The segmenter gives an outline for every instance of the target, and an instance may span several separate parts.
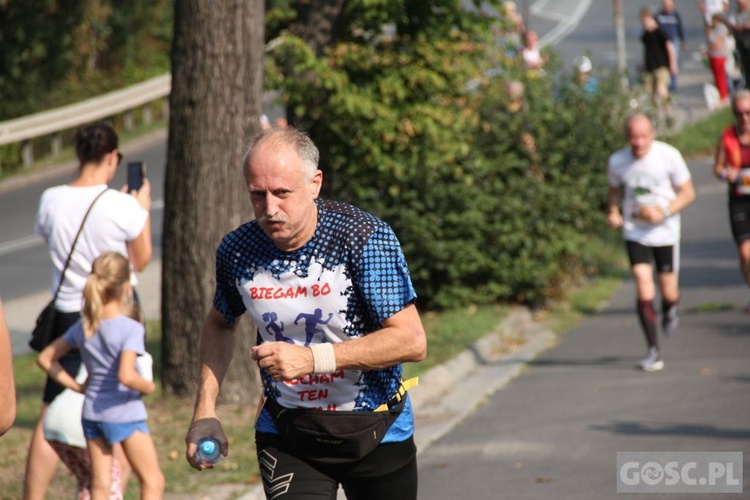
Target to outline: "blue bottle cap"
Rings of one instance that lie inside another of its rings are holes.
[[[213,454],[216,448],[216,443],[212,440],[206,440],[201,443],[201,451],[207,455],[209,455]]]

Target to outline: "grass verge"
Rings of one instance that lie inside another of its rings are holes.
[[[730,109],[726,108],[712,114],[704,120],[688,125],[678,132],[664,137],[664,141],[670,144],[676,148],[687,158],[693,158],[698,156],[713,155],[714,153],[717,141],[722,131],[734,121]]]

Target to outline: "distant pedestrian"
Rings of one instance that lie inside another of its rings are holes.
[[[544,74],[543,68],[548,59],[547,55],[541,53],[538,36],[536,32],[532,30],[525,33],[522,51],[522,56],[525,67],[531,76],[540,76]]]
[[[720,14],[725,15],[729,9],[729,0],[696,0],[697,6],[704,16],[704,22],[706,26],[710,25],[715,14]]]
[[[730,80],[727,74],[727,59],[732,56],[729,40],[730,35],[726,26],[720,22],[720,17],[717,13],[713,19],[711,25],[706,28],[707,52],[707,56],[709,64],[719,96],[719,107],[726,107],[729,103],[729,90]]]
[[[0,298],[0,437],[13,425],[16,415],[16,394],[14,380],[12,351],[10,337],[2,306],[2,301]]]
[[[523,16],[518,12],[516,4],[514,0],[505,0],[501,6],[501,14],[505,22],[500,23],[492,28],[495,41],[499,46],[502,46],[510,57],[514,57],[518,55],[523,45],[523,36],[525,29]]]
[[[750,88],[750,0],[737,0],[738,11],[728,18],[722,17],[719,19],[730,29],[734,39],[735,47],[738,57],[745,88]]]
[[[640,18],[643,30],[640,38],[644,48],[643,63],[643,84],[652,97],[652,101],[657,111],[659,119],[665,119],[667,124],[671,124],[671,109],[669,89],[671,75],[678,73],[673,44],[658,24],[651,9],[645,6],[640,12]]]
[[[287,128],[288,126],[288,122],[286,117],[282,116],[277,118],[276,119],[274,123],[275,127],[280,128]]]
[[[270,120],[266,114],[261,114],[260,118],[260,122],[261,130],[267,130],[272,127],[271,126]]]
[[[510,31],[517,36],[519,41],[522,34],[526,31],[524,18],[522,14],[518,12],[517,6],[514,0],[505,0],[502,5],[502,12],[505,18],[511,26]]]
[[[85,394],[82,416],[82,423],[91,461],[92,477],[91,493],[93,498],[107,498],[111,488],[114,444],[121,443],[126,456],[139,480],[142,499],[157,499],[162,497],[165,483],[159,464],[157,453],[146,422],[147,412],[141,396],[151,394],[157,389],[154,382],[144,377],[137,368],[136,357],[145,352],[145,330],[141,323],[131,318],[133,290],[130,280],[130,265],[126,257],[116,252],[107,252],[96,258],[84,289],[83,317],[39,354],[38,363],[52,378],[65,387]],[[89,375],[86,386],[79,384],[58,362],[72,348],[78,348]]]
[[[674,4],[674,0],[662,0],[662,9],[656,14],[656,20],[659,26],[673,44],[676,63],[679,69],[680,65],[680,55],[682,51],[686,50],[686,41],[682,19],[679,13],[675,8]],[[672,74],[669,91],[674,92],[677,90],[677,74]]]
[[[732,106],[735,122],[724,130],[717,143],[714,166],[714,173],[719,180],[728,184],[729,215],[732,233],[737,249],[739,257],[741,274],[746,283],[750,286],[750,90],[743,89],[736,92],[733,99]],[[745,312],[750,314],[750,302],[745,308]]]
[[[503,112],[492,118],[496,126],[507,131],[506,137],[509,143],[506,152],[514,152],[528,167],[527,172],[539,180],[543,180],[544,176],[540,168],[532,121],[529,118],[529,112],[525,98],[525,86],[520,80],[508,80],[505,86],[506,93]]]
[[[593,69],[593,65],[590,59],[586,56],[580,56],[575,59],[574,63],[576,67],[576,71],[574,79],[575,84],[589,96],[596,94],[599,90],[599,83],[597,78],[592,75]]]
[[[647,357],[639,362],[639,367],[645,371],[663,370],[664,364],[657,340],[657,317],[653,306],[656,294],[654,271],[655,266],[662,298],[662,328],[665,335],[670,335],[676,331],[678,324],[677,306],[680,296],[678,281],[680,229],[681,223],[679,213],[695,199],[695,193],[689,170],[680,152],[668,144],[655,140],[653,125],[649,117],[641,112],[627,119],[625,129],[628,146],[610,155],[608,167],[609,196],[607,222],[613,228],[622,227],[632,272],[635,281],[637,298],[636,310],[648,345]]]

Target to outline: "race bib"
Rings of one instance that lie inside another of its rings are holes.
[[[746,195],[750,194],[750,168],[744,168],[740,170],[740,175],[737,180],[737,192],[741,194]]]

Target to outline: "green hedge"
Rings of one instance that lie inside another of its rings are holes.
[[[607,156],[623,145],[621,124],[626,105],[615,78],[604,79],[596,95],[585,94],[551,64],[545,77],[528,78],[518,66],[518,58],[503,51],[490,37],[484,25],[473,24],[474,29],[414,30],[411,36],[358,40],[355,34],[330,47],[324,57],[316,57],[300,39],[287,35],[271,56],[268,75],[279,88],[298,126],[309,131],[321,151],[326,195],[353,203],[389,221],[401,240],[421,302],[425,307],[440,309],[473,303],[518,302],[536,305],[559,295],[568,283],[584,273],[596,272],[596,262],[587,252],[587,242],[603,232]],[[510,117],[504,103],[506,80],[516,77],[525,81],[527,102],[524,113]],[[536,137],[536,159],[519,144],[524,130]]]

